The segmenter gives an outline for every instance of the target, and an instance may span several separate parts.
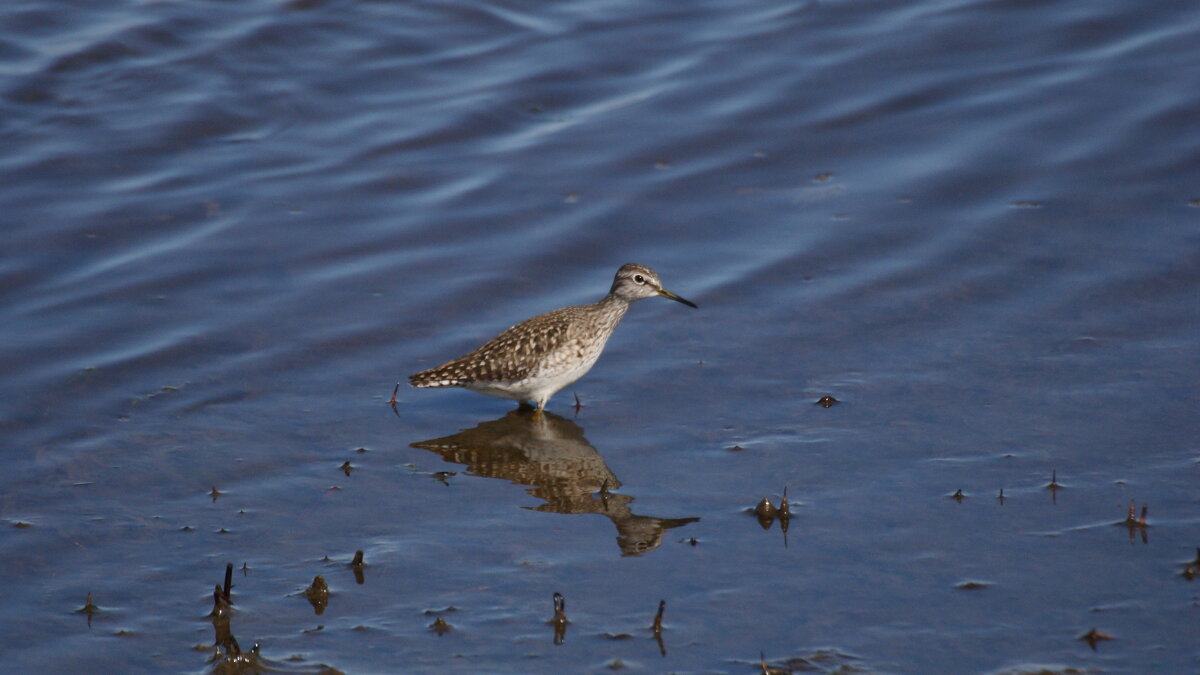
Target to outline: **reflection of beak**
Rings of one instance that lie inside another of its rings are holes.
[[[694,308],[698,308],[696,304],[677,295],[663,288],[659,288],[657,292],[662,296],[676,301]]]

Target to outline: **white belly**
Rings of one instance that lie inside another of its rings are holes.
[[[589,358],[563,370],[528,377],[522,380],[512,382],[476,381],[466,384],[466,388],[482,394],[513,400],[528,400],[542,405],[557,392],[579,379],[591,369],[599,357],[601,349],[597,349]]]

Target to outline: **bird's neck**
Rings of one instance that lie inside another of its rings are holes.
[[[604,315],[610,318],[614,323],[619,322],[624,315],[628,310],[631,303],[627,300],[616,295],[611,292],[595,304],[603,311]]]

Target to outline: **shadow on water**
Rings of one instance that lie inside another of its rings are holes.
[[[464,465],[472,475],[503,479],[530,487],[528,493],[547,502],[530,510],[564,514],[600,514],[610,519],[618,531],[617,542],[624,556],[640,555],[660,547],[664,531],[700,520],[696,518],[661,518],[635,514],[631,507],[635,497],[611,492],[622,485],[606,464],[602,455],[585,438],[583,429],[574,422],[549,412],[536,417],[530,409],[518,408],[498,419],[481,423],[475,427],[450,436],[412,443],[413,447],[435,452],[447,461]]]

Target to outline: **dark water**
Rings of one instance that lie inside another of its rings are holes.
[[[1200,583],[1183,575],[1200,542],[1200,13],[1191,3],[1055,2],[547,3],[325,2],[27,2],[0,9],[0,363],[2,671],[41,672],[610,672],[756,673],[769,666],[830,672],[1196,672],[1200,667]],[[397,379],[470,349],[521,317],[599,297],[626,261],[649,263],[700,311],[657,300],[635,306],[592,373],[557,396],[540,427],[502,401],[460,391],[401,390],[396,414],[384,403]],[[763,529],[745,509],[787,487],[793,517]],[[236,566],[229,624],[206,617],[227,562]],[[570,626],[555,646],[552,593],[564,593]],[[332,591],[319,616],[303,592],[318,574]],[[666,599],[661,646],[649,625]],[[1123,524],[1132,501],[1147,523]],[[453,629],[440,636],[428,628],[441,616]],[[363,550],[362,584],[348,563]],[[1092,627],[1113,640],[1080,641]]]

